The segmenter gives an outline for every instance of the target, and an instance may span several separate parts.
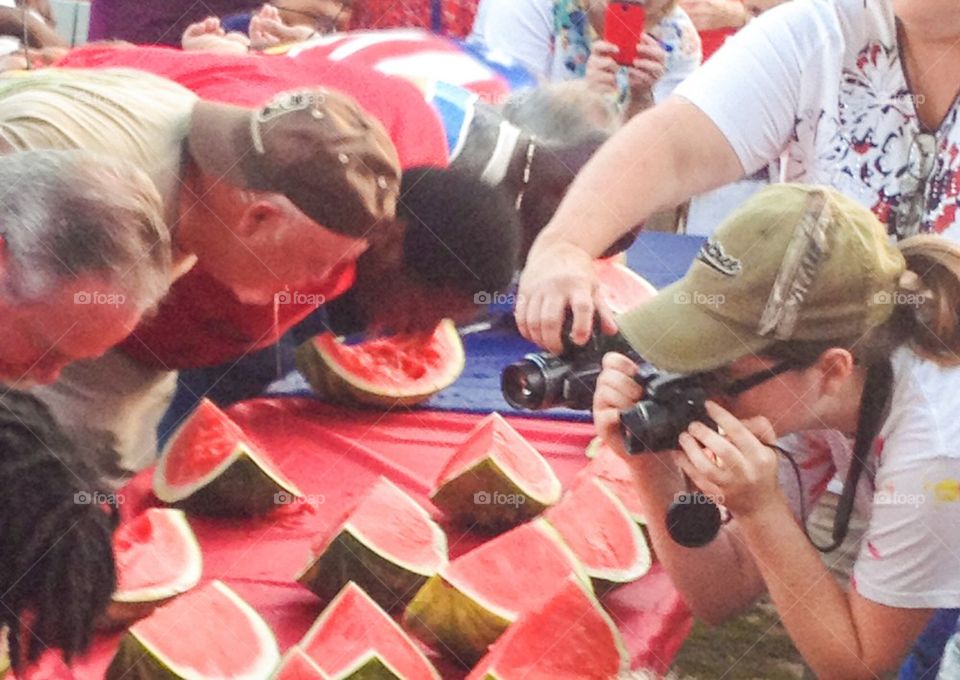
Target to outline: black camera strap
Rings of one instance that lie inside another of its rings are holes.
[[[858,484],[864,470],[874,442],[889,412],[893,382],[893,371],[889,359],[870,365],[865,379],[851,461],[837,509],[832,534],[833,542],[827,546],[819,546],[810,538],[811,542],[820,552],[827,553],[837,550],[847,536]],[[801,487],[801,501],[804,492]]]

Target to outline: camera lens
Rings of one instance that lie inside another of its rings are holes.
[[[647,451],[654,452],[677,449],[678,445],[677,440],[681,430],[687,426],[678,422],[676,415],[665,405],[651,401],[642,401],[632,409],[621,414],[621,424],[629,452],[638,453]]]
[[[551,355],[533,354],[504,369],[501,378],[501,389],[505,399],[511,406],[518,409],[537,410],[551,408],[560,404],[563,399],[563,387],[565,378],[569,371],[567,364],[563,360]]]

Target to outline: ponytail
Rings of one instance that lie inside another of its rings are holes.
[[[940,236],[932,235],[919,235],[904,240],[898,245],[907,262],[908,272],[901,282],[896,316],[906,335],[906,340],[917,354],[943,366],[960,366],[960,246]]]

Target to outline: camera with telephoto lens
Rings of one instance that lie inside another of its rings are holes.
[[[716,427],[706,412],[705,403],[708,397],[708,390],[703,386],[702,374],[680,374],[658,373],[647,364],[642,364],[637,380],[643,387],[643,397],[641,401],[621,414],[621,425],[627,451],[633,454],[679,449],[678,438],[693,421],[701,421],[709,427]]]
[[[596,329],[587,344],[583,346],[575,345],[569,338],[569,319],[563,330],[564,350],[559,356],[546,352],[525,355],[523,359],[507,367],[501,375],[501,390],[506,401],[514,408],[525,410],[543,410],[562,407],[578,410],[591,410],[603,356],[609,352],[618,352],[626,355],[635,361],[641,360],[621,335],[605,336]]]

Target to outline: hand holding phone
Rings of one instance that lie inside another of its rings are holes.
[[[626,66],[632,66],[637,56],[637,45],[644,30],[646,15],[645,5],[641,2],[625,0],[611,0],[607,6],[604,29],[604,40],[617,46],[618,51],[613,57],[618,64]]]

